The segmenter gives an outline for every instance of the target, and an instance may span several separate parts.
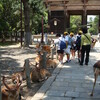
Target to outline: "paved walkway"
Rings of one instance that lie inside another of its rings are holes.
[[[78,64],[77,59],[73,60],[69,63],[66,63],[62,66],[58,66],[54,71],[52,75],[44,84],[38,91],[31,100],[100,100],[100,84],[99,86],[100,81],[100,77],[98,78],[97,83],[95,87],[94,95],[92,98],[90,95],[93,85],[94,78],[93,73],[93,64],[98,60],[100,60],[100,43],[97,43],[95,49],[91,51],[90,56],[90,61],[88,66],[85,65],[81,66]]]

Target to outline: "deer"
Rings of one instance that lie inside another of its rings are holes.
[[[94,82],[92,91],[90,96],[93,96],[95,84],[96,84],[97,77],[100,75],[100,61],[98,61],[93,65],[94,77]]]
[[[53,43],[50,45],[43,45],[39,43],[36,45],[36,49],[43,52],[51,53],[51,49],[54,49],[55,48],[55,44]]]
[[[16,84],[17,83],[16,80],[17,82],[16,77],[19,76],[20,76],[19,81],[21,82],[26,79],[25,68],[24,66],[24,69],[22,71],[18,72],[12,74],[11,78],[13,83]]]
[[[54,60],[47,58],[47,61],[46,62],[47,68],[55,68],[57,66],[57,62],[58,61]]]
[[[21,84],[19,80],[20,76],[18,75],[16,78],[17,82],[16,85],[14,84],[7,85],[6,81],[5,83],[5,76],[3,76],[3,80],[2,78],[3,82],[4,86],[3,86],[1,91],[2,93],[2,100],[21,100],[21,99],[20,95],[21,97],[20,92],[20,88]]]
[[[93,49],[97,41],[97,39],[93,39],[92,37],[92,42],[91,46]]]
[[[31,78],[32,82],[40,82],[46,79],[50,76],[51,76],[51,73],[47,70],[43,68],[39,67],[38,68],[36,64],[35,67],[31,69],[30,76],[30,80]]]

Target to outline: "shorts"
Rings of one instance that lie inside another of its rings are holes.
[[[72,46],[71,49],[72,50],[76,50],[76,46]]]
[[[63,51],[67,54],[70,54],[70,48],[67,48]]]
[[[64,50],[57,50],[58,55],[59,53],[62,54],[64,53]]]

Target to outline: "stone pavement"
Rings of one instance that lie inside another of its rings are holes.
[[[92,50],[90,54],[90,61],[88,66],[85,65],[81,66],[78,64],[77,58],[73,60],[69,63],[66,63],[62,66],[58,66],[54,71],[52,75],[43,85],[33,97],[31,100],[100,100],[100,84],[99,86],[100,81],[100,77],[99,76],[95,87],[94,94],[94,95],[92,98],[90,95],[93,85],[94,78],[93,73],[93,64],[98,60],[100,60],[100,43],[97,43],[95,49]]]

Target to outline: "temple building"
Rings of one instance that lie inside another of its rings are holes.
[[[99,24],[98,28],[100,33],[100,0],[44,0],[44,2],[48,10],[48,23],[50,27],[49,31],[52,32],[56,33],[60,33],[64,32],[67,28],[70,28],[70,16],[73,15],[80,15],[82,18],[82,25],[87,25],[87,15],[99,15]]]

